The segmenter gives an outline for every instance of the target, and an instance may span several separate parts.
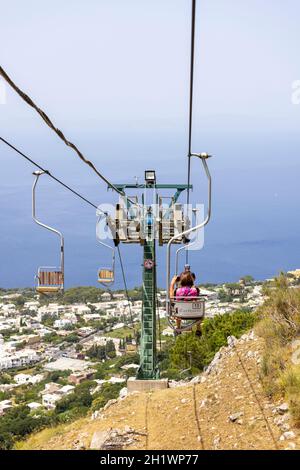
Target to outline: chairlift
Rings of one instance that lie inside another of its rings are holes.
[[[46,173],[45,171],[36,171],[32,174],[36,177],[35,178],[32,189],[32,216],[34,221],[40,226],[56,234],[60,237],[60,266],[58,267],[47,266],[38,268],[38,272],[35,278],[36,292],[43,294],[53,294],[63,292],[64,288],[64,239],[62,233],[55,229],[39,221],[36,217],[36,187],[40,176]]]
[[[181,297],[177,300],[175,295],[171,296],[169,291],[170,281],[171,246],[175,239],[181,239],[203,228],[209,221],[211,217],[211,177],[207,163],[209,155],[205,154],[193,154],[191,155],[201,159],[208,181],[208,208],[205,220],[201,223],[177,235],[170,239],[167,246],[167,294],[166,303],[168,320],[170,325],[177,334],[185,331],[189,331],[203,320],[205,316],[205,296],[189,297]],[[178,256],[180,251],[187,247],[183,247],[176,251],[176,275],[178,275]],[[187,269],[191,267],[186,266]]]
[[[111,250],[112,255],[111,259],[111,263],[109,267],[103,267],[99,268],[98,273],[98,282],[106,287],[107,286],[113,284],[115,280],[115,249],[109,245],[101,241],[100,239],[98,227],[99,227],[99,222],[101,217],[99,217],[97,222],[96,229],[96,236],[97,240],[101,245],[110,250]]]

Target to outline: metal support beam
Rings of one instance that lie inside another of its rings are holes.
[[[184,190],[189,189],[193,189],[193,185],[181,184],[156,184],[152,186],[152,188],[159,189],[175,189],[181,192]],[[125,184],[121,183],[123,184],[117,184],[113,185],[120,191],[124,191],[126,189],[145,189],[150,187],[146,184],[132,184],[134,183]]]

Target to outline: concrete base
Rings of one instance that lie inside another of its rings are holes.
[[[128,393],[137,392],[141,392],[166,389],[168,388],[168,379],[157,379],[145,380],[137,379],[133,377],[130,377],[127,382],[127,387]]]

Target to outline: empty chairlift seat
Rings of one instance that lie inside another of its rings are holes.
[[[114,270],[103,268],[104,269],[99,269],[98,274],[98,282],[104,284],[110,284],[114,282]]]
[[[60,241],[60,267],[41,267],[38,269],[38,273],[35,277],[36,285],[36,292],[46,294],[62,292],[64,289],[64,239],[62,233],[37,219],[36,214],[36,187],[39,179],[41,175],[45,174],[45,171],[35,171],[33,174],[35,177],[32,189],[32,216],[35,223],[59,237]]]
[[[40,267],[38,271],[38,275],[36,276],[37,282],[36,290],[40,293],[55,293],[61,291],[64,287],[63,272],[57,268]]]

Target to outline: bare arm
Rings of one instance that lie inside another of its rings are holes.
[[[176,276],[174,276],[171,281],[170,286],[169,293],[169,297],[172,298],[174,297],[174,293],[175,287],[178,281],[178,277]]]

